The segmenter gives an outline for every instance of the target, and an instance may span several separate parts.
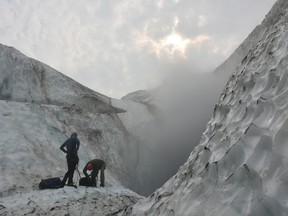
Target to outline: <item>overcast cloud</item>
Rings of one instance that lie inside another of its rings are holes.
[[[276,0],[116,0],[51,0],[47,1],[37,0],[2,0],[0,8],[0,43],[14,47],[29,56],[45,63],[74,79],[82,84],[106,95],[117,98],[135,90],[152,88],[160,84],[166,75],[181,70],[186,70],[190,72],[207,72],[211,71],[225,60],[249,34],[257,24],[261,22]]]

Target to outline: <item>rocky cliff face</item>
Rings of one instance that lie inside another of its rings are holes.
[[[287,99],[288,89],[288,74],[287,70],[288,62],[288,2],[284,0],[279,0],[274,6],[265,19],[235,52],[218,70],[232,70],[233,74],[230,78],[214,110],[213,117],[209,122],[199,144],[191,154],[188,160],[168,182],[149,197],[137,203],[134,207],[127,210],[123,215],[182,215],[199,215],[204,216],[220,215],[224,216],[249,215],[288,215],[287,179],[288,168],[288,103]]]

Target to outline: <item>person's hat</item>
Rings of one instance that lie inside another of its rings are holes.
[[[71,138],[73,136],[77,137],[77,133],[73,132],[71,135]]]
[[[93,168],[93,164],[91,163],[90,162],[87,166],[87,170],[91,171]]]

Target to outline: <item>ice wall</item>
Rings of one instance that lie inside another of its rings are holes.
[[[193,215],[208,216],[217,215],[222,216],[267,215],[288,215],[288,186],[287,182],[288,168],[288,76],[287,68],[288,64],[288,2],[284,0],[279,0],[269,13],[259,28],[263,29],[254,39],[247,52],[239,53],[239,48],[233,55],[239,57],[244,56],[238,64],[239,60],[232,62],[230,69],[235,70],[227,83],[218,103],[215,107],[213,117],[209,122],[200,143],[191,154],[188,160],[168,182],[149,197],[126,211],[123,215],[179,215],[184,216]]]
[[[111,106],[110,98],[85,87],[70,78],[42,63],[27,57],[12,47],[8,47],[0,44],[0,100],[11,100],[21,102],[26,102],[57,105],[74,105],[79,108],[87,109],[93,112],[110,113],[117,113],[125,111]]]
[[[79,154],[80,161],[79,168],[81,172],[83,167],[89,160],[97,158],[105,160],[107,164],[107,185],[124,185],[135,190],[140,187],[137,181],[141,178],[136,171],[139,163],[139,151],[146,148],[134,135],[140,128],[153,118],[144,105],[134,102],[126,103],[120,100],[112,99],[85,87],[46,65],[27,57],[15,49],[0,44],[0,120],[1,124],[0,131],[0,159],[1,163],[0,190],[1,196],[11,195],[15,192],[28,191],[37,186],[40,180],[52,177],[63,176],[66,171],[66,163],[65,154],[58,148],[73,132],[77,132],[81,143]],[[77,181],[77,173],[73,181]],[[129,127],[135,130],[128,131]]]

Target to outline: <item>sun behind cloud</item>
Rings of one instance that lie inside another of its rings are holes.
[[[176,32],[172,32],[172,33],[162,38],[163,39],[156,40],[152,38],[145,34],[137,34],[137,38],[136,43],[138,46],[138,48],[144,47],[149,48],[151,52],[155,53],[157,57],[161,57],[163,55],[170,56],[168,57],[173,57],[177,55],[186,58],[186,53],[189,48],[194,48],[192,47],[200,46],[206,41],[211,39],[212,38],[208,35],[199,35],[193,38],[186,38],[182,36],[178,33]]]
[[[165,37],[164,39],[160,40],[160,47],[164,50],[171,55],[172,55],[176,52],[178,52],[183,55],[185,55],[185,53],[187,46],[191,41],[190,39],[186,38],[184,38],[180,35],[174,32],[174,33],[171,34]]]

